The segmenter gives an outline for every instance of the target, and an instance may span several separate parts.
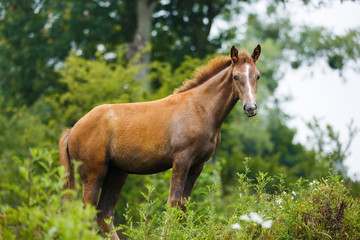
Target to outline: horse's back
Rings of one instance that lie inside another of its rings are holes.
[[[72,158],[84,161],[93,161],[97,159],[111,160],[115,165],[127,172],[142,173],[149,173],[162,171],[172,167],[169,163],[169,156],[170,152],[168,144],[169,134],[169,130],[171,122],[171,107],[167,104],[160,101],[153,102],[101,105],[93,109],[78,121],[71,130],[69,138],[69,151]]]

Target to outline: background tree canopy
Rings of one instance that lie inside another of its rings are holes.
[[[55,150],[62,128],[71,126],[92,108],[99,104],[153,100],[167,96],[187,78],[191,78],[194,69],[219,54],[228,54],[229,47],[234,44],[250,51],[259,42],[263,50],[258,66],[262,76],[257,99],[262,112],[254,119],[247,119],[242,113],[240,108],[235,108],[224,124],[222,131],[222,144],[205,169],[205,184],[219,178],[222,196],[231,198],[237,177],[235,173],[244,171],[243,159],[250,157],[249,165],[253,171],[249,173],[253,178],[258,171],[286,176],[289,184],[300,177],[311,179],[328,175],[329,167],[334,171],[345,172],[343,163],[356,130],[355,126],[349,127],[349,143],[341,142],[337,133],[332,128],[322,129],[316,120],[308,125],[313,129],[316,143],[314,149],[307,149],[303,144],[293,142],[296,130],[287,126],[288,115],[279,108],[279,99],[272,97],[282,76],[280,64],[288,64],[295,69],[304,64],[310,64],[318,58],[326,58],[329,67],[340,72],[347,66],[357,62],[360,56],[360,31],[353,29],[342,35],[335,35],[326,28],[291,25],[290,16],[284,13],[287,1],[207,0],[186,1],[168,0],[111,0],[69,1],[51,0],[5,0],[0,3],[0,123],[1,182],[12,179],[13,166],[11,158],[16,155],[21,158],[27,156],[29,147],[46,147]],[[121,197],[121,207],[126,202],[139,202],[138,194],[145,182],[158,184],[166,195],[169,172],[156,178],[145,176],[132,176],[128,181]],[[215,19],[231,22],[238,15],[246,18],[246,25],[222,29],[211,35]],[[265,4],[266,15],[260,15],[250,9],[257,4]],[[303,0],[302,4],[312,7],[323,7],[324,2]],[[356,193],[359,189],[359,184],[347,179]],[[323,151],[325,143],[330,148],[331,156]]]

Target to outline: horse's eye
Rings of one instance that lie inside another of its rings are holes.
[[[237,75],[235,75],[233,76],[234,80],[237,80],[235,81],[239,80],[239,77]]]
[[[257,80],[259,80],[261,76],[259,75],[258,74]]]

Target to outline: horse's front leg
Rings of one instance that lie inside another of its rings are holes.
[[[167,203],[173,207],[180,207],[183,205],[181,205],[183,201],[183,194],[185,186],[186,181],[190,167],[190,162],[189,160],[184,158],[179,158],[181,159],[174,159],[173,165],[171,182],[168,200]]]
[[[185,207],[190,196],[194,185],[201,172],[204,166],[204,162],[197,165],[192,166],[189,170],[185,184],[183,192],[182,200],[181,205],[183,211],[186,211],[186,207]]]
[[[202,170],[204,166],[204,162],[193,166],[189,167],[190,164],[186,163],[175,163],[172,175],[170,190],[169,198],[167,203],[174,207],[180,207],[184,211],[186,211],[185,205],[187,204],[188,199],[190,196],[194,185]]]
[[[182,207],[183,199],[183,194],[187,177],[191,164],[189,159],[183,158],[174,158],[172,170],[172,175],[170,189],[167,204],[173,207],[179,207],[184,208]],[[165,221],[165,227],[162,232],[161,239],[161,240],[165,240],[167,236],[168,228],[168,224],[169,218],[167,217]]]

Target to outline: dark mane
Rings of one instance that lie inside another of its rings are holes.
[[[181,93],[196,87],[207,81],[209,79],[220,72],[227,67],[231,65],[231,61],[230,57],[223,56],[219,56],[209,61],[207,65],[202,66],[198,68],[194,71],[194,79],[186,79],[183,83],[179,88],[175,89],[174,93]],[[251,62],[251,58],[249,54],[245,51],[242,51],[238,54],[239,58],[239,63],[241,64],[247,62]]]

